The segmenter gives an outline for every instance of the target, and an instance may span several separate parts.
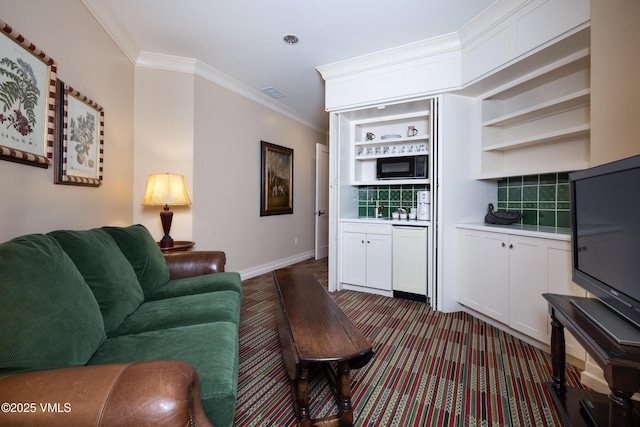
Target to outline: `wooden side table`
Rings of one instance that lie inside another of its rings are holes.
[[[178,251],[187,251],[191,249],[195,244],[195,242],[189,241],[174,241],[174,245],[173,247],[165,248],[160,248],[163,253]],[[157,242],[159,246],[160,246],[160,242]]]
[[[551,294],[542,294],[548,302],[552,328],[551,347],[553,382],[547,384],[565,426],[590,426],[594,424],[601,426],[629,427],[639,425],[637,411],[631,398],[634,393],[640,390],[640,348],[619,344],[572,304],[571,300],[579,297]],[[611,389],[609,396],[592,391],[565,387],[565,352],[564,331],[565,327],[573,335],[594,360],[603,370],[605,378]],[[581,406],[581,401],[588,406],[590,415]]]

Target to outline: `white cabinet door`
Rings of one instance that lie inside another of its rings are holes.
[[[509,259],[510,307],[509,326],[542,342],[547,342],[548,312],[547,303],[542,296],[548,289],[547,276],[548,278],[547,250],[550,240],[511,235],[509,241]]]
[[[587,292],[572,281],[571,256],[570,242],[549,241],[546,247],[547,279],[549,293],[586,297]],[[565,352],[581,360],[586,360],[586,352],[570,333],[565,330]],[[545,342],[551,343],[551,319],[548,313],[548,307],[544,307],[547,311],[547,336]]]
[[[465,229],[458,229],[458,302],[476,311],[501,322],[518,331],[543,343],[550,344],[551,337],[550,317],[548,313],[548,304],[541,295],[546,292],[584,297],[587,293],[571,281],[571,254],[569,242],[556,240]],[[568,332],[565,336],[567,353],[581,360],[585,360],[585,351]]]
[[[551,343],[551,329],[547,303],[541,295],[546,292],[577,296],[586,296],[586,292],[572,282],[571,275],[571,251],[569,242],[546,239],[510,236],[511,245],[509,269],[510,273],[510,327],[547,344]],[[566,352],[581,360],[585,360],[585,351],[570,334],[566,332],[565,339]]]
[[[342,232],[342,253],[341,276],[341,282],[361,286],[366,286],[366,280],[367,256],[366,234],[362,233]]]
[[[372,288],[387,291],[392,291],[392,238],[390,225],[372,224],[344,223],[341,238],[342,253],[341,258],[341,283],[358,286],[364,288]]]
[[[508,234],[494,233],[463,229],[458,229],[459,245],[458,298],[460,303],[504,323],[508,323],[509,310],[508,251]]]
[[[392,236],[380,234],[366,234],[366,286],[373,288],[392,291]]]
[[[393,232],[393,290],[410,293],[423,296],[427,296],[427,227],[394,227]]]

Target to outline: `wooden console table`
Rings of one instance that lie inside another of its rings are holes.
[[[553,382],[547,384],[564,424],[568,426],[592,426],[591,416],[581,408],[581,400],[585,402],[598,426],[628,427],[640,425],[638,414],[631,399],[632,395],[640,389],[640,348],[619,344],[572,304],[571,300],[579,297],[550,294],[542,294],[548,302],[551,317],[552,333],[551,342]],[[591,391],[565,387],[565,350],[564,331],[565,327],[573,335],[599,366],[603,369],[605,378],[611,389],[609,396]]]
[[[374,354],[371,345],[321,285],[317,281],[309,270],[297,268],[286,268],[273,271],[273,277],[279,300],[276,311],[279,336],[284,360],[291,385],[296,415],[301,427],[320,426],[338,426],[349,427],[353,425],[353,411],[351,401],[350,378],[350,370],[360,368],[367,364]],[[313,420],[310,415],[308,396],[309,365],[313,363],[321,364],[329,382],[338,406],[338,415]],[[337,365],[336,371],[331,367],[331,361]]]

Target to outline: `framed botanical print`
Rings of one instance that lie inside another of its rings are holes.
[[[102,107],[73,88],[60,81],[59,90],[62,95],[61,110],[61,122],[54,182],[58,184],[63,184],[87,186],[99,186],[103,178],[104,132],[104,111]]]
[[[55,134],[56,94],[56,62],[1,19],[0,21],[0,159],[46,168],[52,163]]]
[[[293,149],[291,149],[263,141],[261,141],[261,191],[260,216],[284,214],[293,214]]]

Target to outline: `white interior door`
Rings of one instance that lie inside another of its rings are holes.
[[[329,151],[329,146],[322,144],[316,144],[316,171],[315,224],[315,260],[324,258],[328,256],[329,246]]]

